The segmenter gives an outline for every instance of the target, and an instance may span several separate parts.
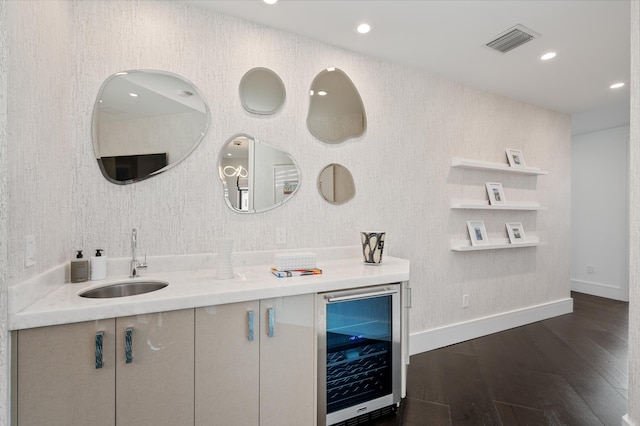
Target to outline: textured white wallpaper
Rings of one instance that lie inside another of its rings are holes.
[[[275,249],[275,228],[287,226],[288,248],[358,245],[358,231],[375,228],[387,231],[386,254],[411,259],[414,296],[411,330],[415,332],[569,297],[570,117],[468,87],[403,66],[391,64],[177,2],[74,2],[73,55],[74,71],[73,125],[72,243],[70,249],[104,248],[109,256],[128,256],[130,229],[138,226],[141,251],[150,255],[212,252],[215,238],[233,237],[235,251]],[[91,143],[91,110],[102,81],[115,71],[135,68],[168,70],[186,77],[202,91],[212,110],[212,125],[203,142],[186,161],[168,172],[135,185],[118,186],[105,181],[96,166]],[[302,170],[302,186],[294,199],[274,211],[253,215],[239,215],[229,210],[223,201],[223,191],[216,172],[217,157],[226,139],[237,133],[246,133],[293,154]],[[368,128],[365,136],[336,146],[317,142],[305,127],[309,88],[318,71],[333,65],[347,73],[360,92],[366,109]],[[528,232],[536,232],[547,243],[546,247],[467,253],[450,252],[449,240],[466,234],[466,219],[484,219],[490,236],[506,237],[505,221],[521,221]],[[244,112],[238,94],[238,83],[247,70],[257,66],[270,68],[282,78],[288,92],[285,106],[273,117],[260,117]],[[485,198],[485,181],[501,180],[510,201],[538,201],[550,210],[535,212],[486,212],[449,210],[450,198]],[[451,156],[506,162],[506,147],[523,149],[527,164],[549,170],[549,176],[531,177],[449,169]],[[335,162],[345,165],[353,173],[357,191],[355,199],[342,206],[329,205],[316,193],[316,177],[325,165]],[[470,294],[470,308],[461,309],[462,293]]]
[[[131,227],[139,227],[139,252],[154,255],[212,252],[215,238],[233,237],[236,251],[357,245],[360,230],[380,229],[387,232],[385,254],[411,259],[413,296],[412,333],[569,297],[570,163],[570,118],[565,115],[488,93],[417,70],[352,53],[291,34],[280,32],[175,1],[75,1],[71,2],[12,2],[9,17],[9,116],[7,192],[8,284],[13,285],[70,259],[75,249],[105,248],[107,256],[128,257]],[[202,144],[183,163],[161,175],[133,185],[121,186],[105,181],[96,164],[91,139],[91,115],[96,95],[104,79],[116,71],[135,68],[167,70],[184,76],[200,89],[211,107],[212,125]],[[293,154],[303,174],[298,195],[278,209],[254,215],[239,215],[226,206],[216,168],[219,152],[230,136],[243,132]],[[368,129],[364,136],[335,146],[317,141],[306,128],[309,86],[318,72],[331,65],[345,71],[358,89],[366,108]],[[463,253],[449,251],[450,239],[464,236],[468,219],[484,219],[490,236],[506,237],[505,221],[521,221],[528,232],[536,232],[548,245],[536,248]],[[281,77],[287,89],[287,103],[274,117],[253,116],[243,109],[237,91],[242,76],[253,67],[269,67]],[[531,212],[451,211],[450,198],[485,198],[485,181],[501,181],[510,201],[539,201],[549,211]],[[522,149],[527,164],[549,170],[549,176],[528,177],[449,168],[451,156],[507,163],[504,151],[506,147]],[[329,163],[339,163],[352,170],[357,197],[342,206],[325,203],[316,190],[316,177]],[[37,236],[38,265],[25,269],[21,261],[25,234]],[[276,227],[287,227],[287,246],[275,246]],[[462,293],[470,294],[470,308],[461,309]]]
[[[72,134],[71,117],[72,84],[71,49],[71,3],[64,1],[34,2],[2,1],[0,21],[2,34],[0,66],[0,91],[3,95],[0,110],[0,221],[0,270],[2,274],[0,281],[0,312],[2,316],[0,334],[0,424],[7,424],[8,411],[5,405],[10,378],[7,372],[6,287],[55,267],[68,259],[70,250],[70,219],[71,178],[72,160],[70,154]],[[28,268],[23,267],[24,239],[26,235],[35,235],[37,264]]]
[[[630,179],[629,183],[630,191],[629,203],[630,208],[629,263],[630,312],[629,317],[629,401],[628,413],[630,424],[640,425],[640,1],[635,0],[631,2],[631,68],[630,91],[631,95],[630,152],[629,158],[630,170]]]
[[[34,2],[8,1],[7,6],[8,68],[7,184],[8,284],[12,285],[52,268],[68,260],[71,252],[71,222],[72,176],[71,171],[74,167],[71,154],[73,134],[71,123],[72,110],[71,106],[73,86],[71,58],[71,3],[66,1]],[[36,265],[24,268],[24,238],[32,234],[36,239]]]
[[[7,13],[5,1],[0,0],[0,424],[8,425],[8,411],[9,397],[8,393],[9,373],[9,354],[7,322],[8,305],[7,282],[6,276],[7,266],[7,208],[6,197],[7,155],[7,47],[6,17]]]

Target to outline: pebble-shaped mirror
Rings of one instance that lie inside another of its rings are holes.
[[[361,137],[365,133],[367,124],[365,110],[362,100],[356,87],[345,73],[339,69],[331,67],[322,71],[317,75],[312,83],[310,91],[310,102],[307,123],[310,133],[318,139],[326,143],[335,144],[341,143],[351,138]]]
[[[246,111],[256,114],[265,115],[275,114],[281,108],[285,101],[286,97],[286,92],[284,84],[278,75],[270,69],[259,67],[250,70],[245,74],[241,80],[239,89],[241,102]]]
[[[169,72],[150,70],[131,70],[115,73],[106,79],[99,91],[93,113],[92,129],[94,152],[101,171],[107,180],[116,184],[130,184],[159,174],[178,164],[190,154],[202,140],[209,126],[209,108],[199,90],[183,77]]]
[[[317,184],[320,195],[329,203],[337,205],[343,204],[354,198],[356,190],[354,181],[351,172],[345,167],[339,164],[332,163],[326,166],[320,173],[318,177]]]
[[[269,210],[279,206],[293,197],[299,188],[300,180],[300,171],[293,157],[286,152],[274,146],[265,143],[245,134],[237,134],[228,140],[219,155],[219,175],[223,185],[225,199],[227,206],[237,213],[255,213]]]

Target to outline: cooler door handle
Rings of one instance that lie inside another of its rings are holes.
[[[398,290],[392,289],[394,290],[385,290],[370,292],[366,292],[346,295],[342,296],[326,295],[325,298],[329,303],[353,300],[369,298],[390,295],[398,293]]]

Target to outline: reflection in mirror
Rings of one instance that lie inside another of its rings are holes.
[[[339,69],[329,68],[320,72],[313,81],[310,92],[310,103],[307,124],[309,131],[318,139],[324,142],[334,144],[343,142],[349,139],[362,136],[366,129],[366,116],[364,106],[358,91],[347,75]]]
[[[343,204],[351,200],[355,195],[355,184],[351,173],[347,168],[339,164],[334,163],[327,166],[323,169],[319,175],[317,185],[321,196],[327,201],[332,204],[338,205]]]
[[[236,212],[247,213],[261,212],[275,208],[290,199],[296,192],[299,186],[300,178],[300,171],[295,161],[291,155],[273,146],[260,141],[248,135],[240,134],[229,139],[221,151],[219,158],[219,175],[224,187],[224,194],[227,205]]]
[[[105,178],[111,182],[118,184],[127,184],[139,181],[161,173],[176,165],[190,154],[197,146],[203,138],[209,125],[209,109],[198,89],[180,76],[168,72],[148,70],[133,70],[116,73],[105,80],[98,94],[93,113],[92,131],[94,151],[100,168]]]
[[[250,70],[244,75],[240,83],[240,96],[244,109],[251,113],[266,115],[273,114],[281,108],[285,101],[286,96],[285,87],[279,76],[271,70],[266,68],[257,67]]]

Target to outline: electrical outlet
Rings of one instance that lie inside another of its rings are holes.
[[[287,242],[287,234],[286,227],[278,227],[276,230],[276,244],[286,244]]]
[[[35,236],[31,235],[25,237],[24,260],[24,266],[27,267],[32,266],[36,264],[36,245]]]
[[[586,268],[586,272],[589,274],[593,274],[595,273],[595,269],[593,265],[587,265]]]
[[[468,308],[469,306],[469,294],[463,294],[462,299],[462,307],[464,308]]]

